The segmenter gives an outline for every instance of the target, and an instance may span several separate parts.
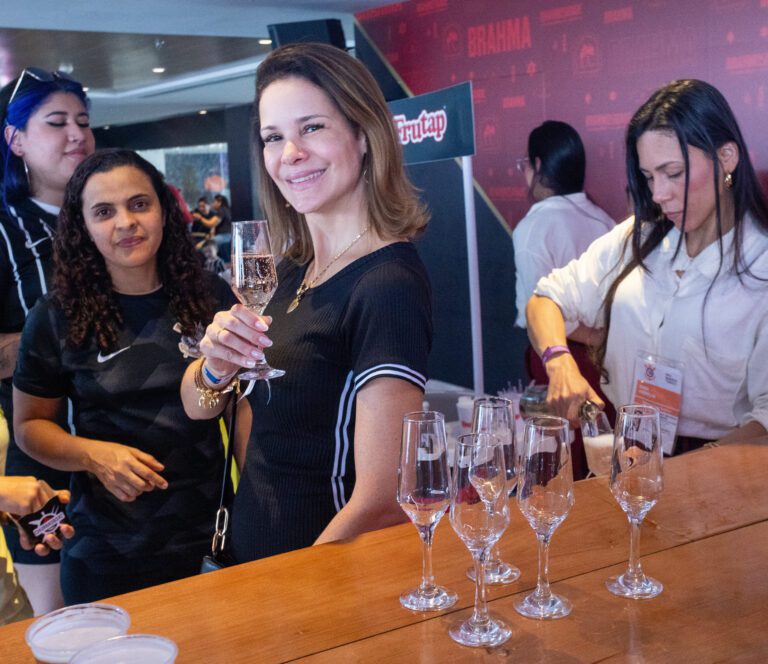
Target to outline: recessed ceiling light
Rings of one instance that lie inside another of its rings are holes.
[[[258,44],[263,45],[270,45],[272,44],[272,40],[270,39],[259,39],[258,42]]]
[[[163,67],[156,67],[152,69],[152,72],[158,74],[164,73],[167,70]]]
[[[205,115],[209,112],[207,110],[203,109],[204,110],[200,110],[199,113],[201,115]]]

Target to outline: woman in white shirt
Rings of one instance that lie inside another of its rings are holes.
[[[605,378],[604,391],[615,405],[627,404],[633,397],[636,358],[643,352],[682,364],[683,377],[676,452],[691,450],[709,440],[741,440],[764,435],[768,426],[768,220],[768,203],[761,189],[736,119],[723,96],[711,85],[694,79],[673,82],[655,92],[633,117],[627,130],[626,145],[628,179],[636,214],[593,243],[582,257],[540,281],[526,309],[529,334],[534,349],[543,357],[550,382],[548,402],[555,411],[576,422],[580,405],[586,400],[601,401],[579,372],[565,345],[565,320],[605,330],[597,355]]]
[[[518,167],[525,177],[531,197],[536,201],[513,231],[516,273],[517,326],[526,328],[525,308],[539,279],[581,255],[593,241],[613,228],[615,224],[608,214],[590,200],[583,191],[586,166],[585,150],[578,132],[567,123],[549,120],[532,130],[528,137],[527,156],[518,160]],[[576,322],[566,324],[568,346],[582,374],[604,400],[599,388],[600,375],[592,360],[588,344],[594,331]],[[547,374],[537,354],[530,345],[526,350],[525,364],[528,376],[540,385],[548,382]],[[579,436],[572,450],[575,479],[583,479],[588,470],[581,440]],[[614,419],[613,409],[608,405],[608,417]]]

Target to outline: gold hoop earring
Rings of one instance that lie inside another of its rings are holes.
[[[724,179],[724,185],[726,189],[731,189],[733,186],[733,178],[732,173],[729,172],[725,174]]]

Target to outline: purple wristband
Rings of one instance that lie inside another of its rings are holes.
[[[566,353],[570,354],[570,351],[568,347],[563,345],[557,345],[553,346],[550,346],[545,349],[541,356],[542,363],[545,364],[552,358],[552,356],[558,353]]]

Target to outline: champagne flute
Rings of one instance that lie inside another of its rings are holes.
[[[491,647],[506,642],[511,637],[511,630],[506,624],[488,612],[486,595],[485,568],[492,548],[509,524],[509,513],[504,453],[502,444],[490,433],[473,433],[460,436],[457,443],[453,474],[453,491],[450,510],[450,521],[456,533],[469,549],[474,561],[476,590],[474,610],[469,618],[449,628],[449,635],[459,644],[475,647]]]
[[[510,400],[499,397],[482,397],[475,399],[473,408],[472,431],[492,433],[502,444],[504,452],[508,496],[513,495],[517,480],[517,458],[514,429],[514,407]],[[485,582],[489,584],[506,584],[514,582],[520,578],[520,570],[515,566],[503,561],[497,544],[492,551],[486,566],[486,577]],[[467,569],[467,576],[474,581],[475,567]]]
[[[538,573],[536,590],[515,603],[516,610],[524,616],[536,619],[553,619],[567,616],[571,610],[571,603],[566,599],[551,592],[549,581],[549,544],[554,531],[566,517],[574,503],[572,470],[569,441],[570,435],[567,419],[551,416],[535,416],[526,420],[524,432],[524,444],[519,468],[517,498],[519,508],[535,532],[538,542]]]
[[[657,502],[663,488],[662,456],[659,413],[656,407],[644,405],[627,405],[619,408],[615,432],[612,462],[609,482],[612,494],[626,514],[630,525],[630,553],[626,572],[608,579],[605,584],[610,592],[617,595],[637,599],[645,599],[654,597],[662,592],[663,586],[660,582],[644,574],[640,561],[639,551],[640,529],[643,520],[648,512]]]
[[[397,500],[419,532],[423,543],[422,583],[416,588],[405,592],[399,598],[403,607],[416,611],[434,611],[451,607],[457,600],[457,595],[435,584],[432,568],[432,544],[435,527],[450,505],[450,477],[448,469],[446,440],[443,414],[435,411],[423,411],[406,414],[403,420],[397,494]]]
[[[232,240],[231,261],[232,269],[231,286],[238,299],[249,309],[261,316],[278,285],[275,262],[271,247],[267,220],[232,222]],[[254,368],[240,371],[239,378],[249,380],[266,380],[283,376],[285,371],[271,367],[265,360],[260,360]]]

